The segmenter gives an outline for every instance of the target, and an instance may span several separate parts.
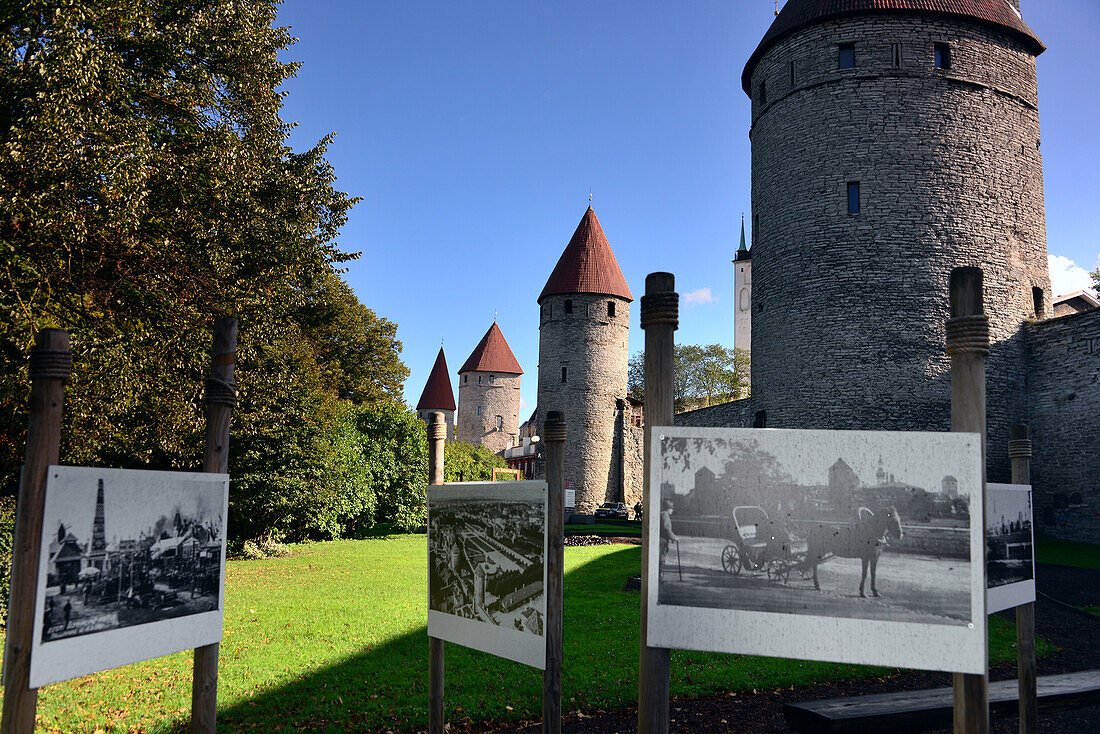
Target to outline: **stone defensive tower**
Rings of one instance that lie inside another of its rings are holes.
[[[627,376],[630,291],[593,209],[589,206],[539,296],[540,328],[537,413],[540,426],[549,410],[564,411],[568,437],[564,454],[564,479],[575,491],[576,512],[590,515],[602,502],[618,500],[623,470],[622,443],[616,424],[621,422],[627,390]]]
[[[486,447],[496,454],[514,445],[518,437],[520,400],[520,381],[523,371],[495,321],[459,370],[459,406],[456,436],[459,440]]]
[[[448,440],[455,439],[455,415],[456,407],[443,348],[441,347],[427,381],[423,392],[416,406],[417,417],[427,424],[430,420],[430,413],[437,411],[443,412],[447,429],[446,435]]]
[[[989,479],[1007,480],[1008,426],[1027,417],[1023,323],[1049,315],[1051,290],[1048,270],[1035,58],[1045,49],[1010,0],[789,0],[745,66],[741,84],[752,100],[753,324],[751,409],[759,426],[840,429],[948,430],[950,426],[949,360],[944,348],[949,273],[953,267],[976,266],[982,269],[993,348],[987,363]]]

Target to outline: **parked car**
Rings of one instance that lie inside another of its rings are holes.
[[[628,511],[624,503],[605,503],[595,510],[595,517],[598,519],[603,518],[620,519],[624,520],[628,519]]]

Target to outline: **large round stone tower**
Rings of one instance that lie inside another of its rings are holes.
[[[459,371],[459,406],[456,433],[458,440],[486,447],[495,453],[501,452],[515,444],[518,435],[520,400],[520,382],[523,371],[495,321]]]
[[[1051,289],[1048,271],[1035,61],[1044,47],[1009,0],[789,0],[744,68],[742,84],[752,101],[752,199],[753,221],[752,407],[758,425],[834,429],[949,430],[949,360],[944,347],[949,271],[958,266],[982,267],[993,349],[987,361],[989,475],[992,480],[1007,476],[1008,426],[1025,418],[1022,323],[1049,314]]]
[[[617,500],[620,462],[616,462],[616,422],[627,394],[627,376],[630,291],[593,209],[588,208],[539,296],[540,330],[537,411],[539,426],[549,410],[564,411],[567,433],[564,456],[564,481],[576,491],[575,504],[577,513],[592,513],[601,503]]]

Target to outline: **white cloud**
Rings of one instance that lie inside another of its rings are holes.
[[[1088,271],[1067,257],[1059,255],[1048,255],[1048,261],[1054,296],[1063,295],[1084,289],[1092,289],[1093,281]]]
[[[711,291],[709,287],[704,287],[682,295],[683,302],[687,305],[695,305],[715,303],[719,301],[720,297],[712,295]]]

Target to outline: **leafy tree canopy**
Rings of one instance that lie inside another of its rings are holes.
[[[674,406],[677,413],[748,396],[749,389],[749,354],[746,350],[730,348],[717,344],[707,345],[686,345],[676,344],[675,348],[673,374]],[[644,352],[640,351],[631,356],[628,366],[628,388],[634,395],[644,399]]]
[[[467,481],[491,481],[493,468],[508,468],[505,460],[485,447],[457,440],[451,440],[446,442],[444,450],[444,481],[448,482]]]

